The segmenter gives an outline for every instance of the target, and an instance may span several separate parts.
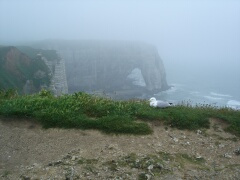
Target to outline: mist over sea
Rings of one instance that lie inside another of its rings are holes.
[[[224,86],[224,84],[229,84],[226,82],[222,82],[218,84],[206,84],[207,82],[206,81],[204,85],[200,82],[191,83],[191,82],[180,83],[176,82],[170,82],[168,83],[172,86],[169,90],[161,92],[155,95],[157,99],[159,99],[169,101],[174,103],[175,104],[187,103],[193,105],[202,104],[215,106],[222,107],[230,107],[234,109],[240,109],[240,85],[239,81],[234,82],[232,83],[236,85],[234,86]]]
[[[193,105],[199,104],[208,104],[220,107],[230,107],[236,109],[240,109],[240,51],[236,51],[232,48],[228,48],[222,45],[217,48],[213,46],[215,48],[201,48],[196,47],[191,49],[183,49],[172,51],[163,47],[159,47],[159,53],[164,63],[168,84],[174,87],[164,92],[158,93],[156,97],[163,100],[172,101],[177,104],[182,102],[189,103]]]

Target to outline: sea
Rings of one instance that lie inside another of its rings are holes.
[[[224,86],[224,82],[218,85],[214,84],[216,85],[209,84],[209,86],[203,83],[180,83],[176,82],[174,83],[170,83],[171,88],[168,90],[160,92],[154,95],[157,99],[164,100],[170,102],[174,104],[186,104],[194,106],[199,105],[210,105],[212,106],[221,108],[222,107],[228,107],[236,110],[240,110],[240,82],[236,82],[236,83],[233,87],[229,86]]]

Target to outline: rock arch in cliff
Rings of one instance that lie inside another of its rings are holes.
[[[89,92],[100,91],[111,92],[122,91],[150,92],[159,92],[168,88],[164,66],[156,48],[153,46],[145,43],[110,41],[52,41],[50,42],[46,42],[41,45],[46,47],[45,48],[57,50],[61,57],[65,59],[67,80],[68,84],[68,89],[70,93],[78,91],[85,91]]]

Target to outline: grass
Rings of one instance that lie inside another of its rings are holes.
[[[8,179],[8,176],[12,173],[9,171],[5,170],[2,174],[1,178],[2,177]]]
[[[96,129],[106,133],[125,134],[148,134],[152,133],[152,129],[147,123],[153,121],[159,121],[168,126],[174,127],[176,128],[193,130],[210,127],[209,118],[218,118],[230,124],[226,130],[239,136],[240,136],[240,111],[236,111],[228,108],[219,108],[207,105],[203,105],[191,106],[187,104],[164,109],[157,109],[149,106],[148,101],[142,100],[115,101],[107,98],[99,97],[81,92],[69,95],[54,97],[49,91],[43,90],[39,93],[32,95],[19,96],[14,90],[2,91],[0,93],[0,115],[3,116],[31,117],[37,120],[46,128],[54,128],[52,127],[65,128]]]
[[[131,153],[127,155],[114,160],[107,161],[102,164],[107,167],[110,171],[116,172],[120,169],[127,168],[125,167],[138,170],[141,173],[139,174],[138,175],[138,179],[147,179],[146,175],[149,174],[153,175],[156,177],[158,177],[162,175],[163,174],[170,173],[170,169],[166,168],[162,158],[160,156],[149,154],[142,156],[140,156],[134,153]]]

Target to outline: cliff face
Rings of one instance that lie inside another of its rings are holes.
[[[129,92],[131,91],[140,93],[144,92],[157,92],[168,89],[168,86],[166,80],[166,75],[163,63],[155,47],[154,46],[142,43],[121,42],[91,41],[53,41],[40,45],[43,47],[57,50],[61,57],[65,59],[67,79],[69,92],[83,91],[92,92],[96,91],[113,92]]]
[[[45,57],[41,57],[51,70],[52,76],[50,85],[49,89],[56,95],[59,96],[57,95],[67,94],[68,92],[68,88],[66,76],[65,67],[65,63],[63,59],[61,58],[58,59],[54,61],[48,61]]]
[[[42,88],[50,90],[56,95],[59,95],[68,93],[67,81],[66,80],[65,65],[63,59],[59,58],[59,56],[55,50],[50,50],[36,49],[29,47],[25,46],[13,47],[5,47],[1,46],[0,49],[0,89],[7,89],[12,88],[18,90],[18,92],[26,94],[30,94],[35,93],[41,90]]]
[[[39,59],[33,59],[15,47],[1,47],[0,50],[0,88],[2,89],[6,89],[13,88],[18,90],[19,92],[24,93],[31,93],[39,91],[42,85],[48,86],[49,84],[50,79],[49,75],[49,71],[45,63]]]

